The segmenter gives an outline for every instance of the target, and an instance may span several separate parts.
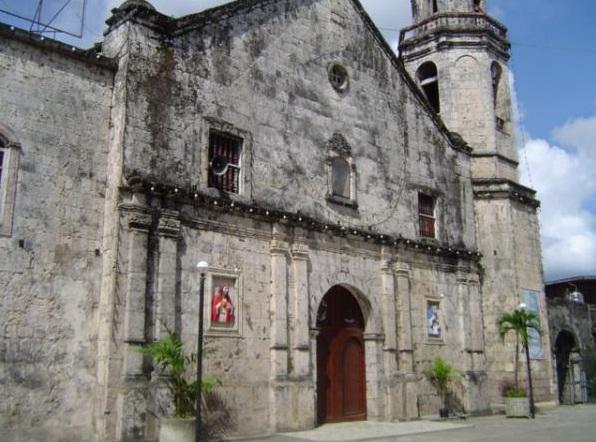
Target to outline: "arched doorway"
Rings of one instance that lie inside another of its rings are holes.
[[[572,362],[572,355],[577,354],[576,342],[574,337],[570,332],[563,330],[557,336],[555,343],[555,350],[557,373],[557,377],[559,400],[561,404],[572,404],[576,403],[575,390],[574,368]]]
[[[317,326],[319,333],[317,340],[317,411],[319,424],[325,423],[361,420],[366,419],[365,353],[363,336],[364,326],[364,318],[357,301],[348,290],[340,286],[335,286],[326,293],[321,302],[317,315]]]

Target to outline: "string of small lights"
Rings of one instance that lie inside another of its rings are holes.
[[[298,212],[290,212],[232,200],[226,197],[217,197],[209,195],[192,188],[183,188],[161,183],[150,182],[136,177],[130,180],[133,191],[141,191],[152,197],[158,197],[172,199],[181,204],[187,204],[197,207],[201,207],[214,211],[252,218],[264,221],[279,223],[290,226],[298,227],[308,230],[337,236],[359,238],[379,245],[404,248],[423,253],[475,261],[481,260],[482,254],[474,250],[426,241],[406,238],[401,235],[390,235],[376,232],[340,223],[333,223],[307,216]]]

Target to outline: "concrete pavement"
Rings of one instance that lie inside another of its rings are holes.
[[[326,425],[310,431],[280,434],[264,438],[242,439],[247,442],[352,442],[364,441],[385,442],[499,442],[507,441],[538,442],[596,442],[596,403],[591,405],[565,406],[539,413],[535,420],[525,419],[508,419],[502,415],[461,420],[437,421],[427,420],[399,423],[373,422],[362,422]],[[32,429],[28,431],[0,429],[0,442],[91,442],[96,439],[84,431],[65,434],[62,429]]]
[[[365,441],[388,442],[435,442],[439,440],[443,442],[501,442],[505,440],[529,442],[596,442],[596,404],[568,407],[564,406],[538,414],[535,420],[527,419],[509,419],[501,415],[487,417],[473,418],[465,420],[440,422],[434,421],[420,421],[400,423],[362,422],[325,425],[310,431],[279,434],[266,438],[249,440],[253,442],[348,442]]]

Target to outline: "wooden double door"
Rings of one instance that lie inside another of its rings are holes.
[[[364,326],[361,313],[357,303],[349,292],[343,293],[336,289],[321,307],[324,311],[319,310],[319,334],[317,340],[317,370],[318,420],[320,424],[327,423],[360,420],[365,420],[367,412],[366,407],[365,358],[363,335]]]

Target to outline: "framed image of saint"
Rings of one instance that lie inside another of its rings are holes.
[[[230,285],[225,281],[217,281],[211,297],[211,325],[214,327],[225,327],[229,328],[234,326],[235,322],[235,308],[230,291]]]
[[[428,302],[427,305],[426,317],[427,319],[427,336],[431,338],[441,338],[440,310],[439,302]]]
[[[207,329],[207,334],[216,335],[233,335],[237,336],[241,331],[240,327],[241,321],[241,282],[238,272],[224,269],[210,269],[205,299],[205,320],[209,325]]]

